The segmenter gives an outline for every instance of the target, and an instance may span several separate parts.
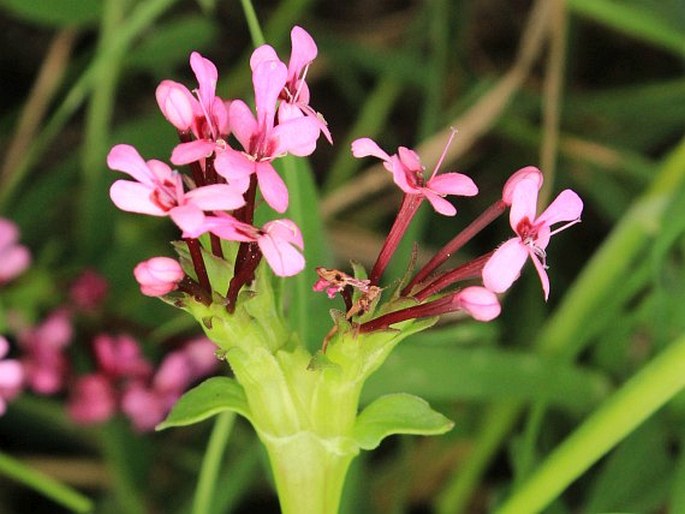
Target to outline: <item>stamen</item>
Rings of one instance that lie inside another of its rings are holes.
[[[569,222],[562,226],[557,228],[554,230],[550,232],[550,237],[568,228],[573,225],[581,222],[581,220],[582,219],[578,218],[574,220]]]
[[[434,169],[429,180],[433,178],[437,173],[443,162],[446,156],[447,151],[457,132],[456,128],[450,127],[451,133],[444,149],[439,159],[439,160]]]
[[[200,105],[205,118],[207,124],[210,130],[212,136],[212,140],[216,141],[218,139],[217,132],[213,124],[208,112],[207,113],[206,107],[203,103],[200,98],[198,89],[194,89],[193,91],[198,99]]]

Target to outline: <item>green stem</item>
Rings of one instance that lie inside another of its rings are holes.
[[[192,514],[206,514],[213,511],[211,509],[218,476],[221,465],[222,458],[231,432],[235,421],[235,413],[228,411],[218,415],[215,422],[207,447],[201,467],[194,498]]]
[[[250,33],[253,44],[256,47],[265,44],[265,39],[260,25],[253,5],[251,0],[241,0],[241,2]]]
[[[44,474],[30,468],[19,461],[5,454],[0,453],[0,474],[4,475],[17,481],[70,510],[77,513],[85,513],[92,512],[93,508],[93,504],[91,500],[80,493]]]
[[[542,466],[498,509],[497,514],[538,513],[552,502],[560,493],[600,458],[685,387],[685,336],[682,336],[631,379],[573,433],[547,458]]]

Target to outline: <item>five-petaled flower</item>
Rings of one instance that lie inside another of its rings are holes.
[[[241,100],[235,100],[230,104],[229,113],[234,135],[244,149],[243,153],[228,147],[216,156],[215,165],[216,171],[230,182],[241,181],[255,173],[263,198],[275,210],[281,214],[288,208],[288,191],[285,184],[272,165],[272,161],[289,153],[298,156],[308,156],[314,151],[319,134],[319,128],[316,122],[309,117],[294,118],[275,124],[276,105],[279,96],[286,82],[288,73],[285,65],[278,60],[261,61],[253,71],[253,82],[255,94],[256,118],[246,103]]]
[[[243,206],[245,202],[241,191],[226,184],[216,184],[203,186],[184,192],[181,175],[162,162],[154,159],[146,162],[133,146],[121,144],[112,148],[107,158],[108,165],[111,169],[121,171],[133,177],[136,181],[118,180],[111,186],[110,197],[117,207],[125,211],[156,216],[170,216],[182,231],[184,237],[196,237],[204,232],[202,228],[205,216],[203,211],[230,210]]]
[[[260,229],[239,221],[229,214],[223,214],[215,217],[208,217],[206,225],[209,231],[223,239],[241,242],[256,242],[265,259],[276,275],[284,277],[295,275],[304,269],[305,261],[301,251],[304,245],[301,231],[294,222],[288,219],[280,219],[268,222]]]
[[[583,206],[583,202],[576,193],[568,189],[561,192],[542,214],[536,217],[538,193],[542,183],[542,174],[531,173],[526,176],[518,175],[509,190],[505,186],[506,196],[511,199],[510,224],[516,235],[501,245],[484,266],[482,274],[484,285],[492,291],[499,293],[506,291],[519,276],[525,261],[530,257],[540,278],[546,301],[548,299],[550,286],[546,270],[546,250],[551,236],[580,221]],[[562,222],[568,222],[562,226],[552,231],[550,226]]]
[[[352,153],[357,158],[373,156],[382,160],[385,168],[392,173],[394,182],[406,194],[422,196],[430,202],[436,212],[448,216],[456,215],[456,209],[451,203],[444,199],[445,195],[475,196],[478,192],[478,188],[472,180],[464,174],[451,172],[437,175],[440,166],[445,156],[444,152],[427,181],[424,176],[425,168],[421,163],[420,158],[416,152],[403,146],[399,147],[396,154],[390,155],[383,150],[371,138],[359,138],[352,143]],[[454,135],[453,131],[447,144],[445,152]]]

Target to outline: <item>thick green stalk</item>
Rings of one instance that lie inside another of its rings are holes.
[[[260,25],[253,5],[251,0],[241,0],[241,2],[246,20],[250,33],[253,44],[256,47],[265,44],[265,39]]]
[[[646,366],[620,389],[553,452],[536,472],[497,510],[497,514],[510,514],[537,513],[546,507],[567,487],[594,463],[685,387],[685,336],[682,336]]]
[[[32,469],[19,461],[5,454],[0,453],[0,475],[4,475],[32,489],[75,513],[85,513],[92,512],[93,508],[92,501],[80,493],[42,473]]]

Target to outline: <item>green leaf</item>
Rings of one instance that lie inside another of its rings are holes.
[[[673,26],[669,21],[654,14],[653,10],[645,7],[639,7],[629,2],[612,0],[570,0],[568,3],[570,10],[644,41],[661,47],[681,56],[685,56],[685,35],[677,26]]]
[[[65,26],[79,26],[92,25],[98,22],[102,13],[102,0],[0,0],[0,9],[9,11],[16,16],[25,20],[43,25],[60,27]]]
[[[316,267],[329,265],[332,261],[325,235],[321,215],[320,217],[318,195],[311,167],[306,159],[289,156],[281,159],[283,175],[290,194],[288,215],[301,229],[304,241],[304,253],[306,261],[306,267],[304,271],[292,278],[287,279],[285,291],[292,291],[292,295],[287,298],[291,327],[299,334],[306,347],[313,353],[321,346],[324,337],[331,326],[328,311],[331,306],[324,294],[312,291],[312,286],[317,280]]]
[[[357,419],[354,429],[354,436],[361,449],[370,450],[376,448],[384,438],[390,435],[397,434],[436,435],[449,431],[453,426],[453,422],[441,414],[433,410],[426,401],[416,396],[403,393],[381,396],[363,410]]]
[[[362,400],[393,392],[402,391],[420,395],[432,401],[477,400],[507,400],[544,401],[573,410],[587,410],[605,397],[610,386],[604,376],[573,365],[526,353],[487,348],[470,348],[447,346],[405,344],[397,347],[384,364],[365,384]]]
[[[250,420],[251,415],[242,386],[236,380],[226,377],[212,377],[185,393],[177,402],[166,419],[155,428],[161,430],[171,427],[185,426],[197,423],[226,410],[234,411]]]

